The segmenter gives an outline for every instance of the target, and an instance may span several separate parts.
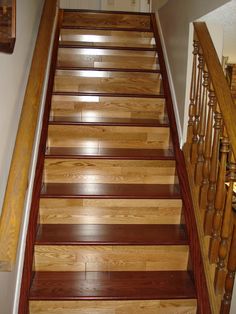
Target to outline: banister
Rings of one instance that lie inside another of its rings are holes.
[[[12,271],[16,260],[19,237],[23,214],[25,198],[27,190],[33,148],[41,99],[49,55],[51,36],[56,15],[57,9],[57,0],[45,0],[43,11],[40,24],[29,76],[24,99],[16,140],[6,189],[0,223],[0,271]]]
[[[232,95],[226,80],[220,63],[209,32],[205,22],[194,22],[194,28],[203,53],[204,57],[215,92],[227,131],[228,135],[230,139],[234,156],[236,156],[236,125],[235,121],[236,117],[236,106],[232,98]]]

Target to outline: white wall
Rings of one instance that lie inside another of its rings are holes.
[[[17,35],[14,53],[11,55],[0,53],[0,113],[0,200],[0,209],[2,208],[2,204],[14,145],[26,86],[36,37],[43,4],[45,0],[22,0],[17,2],[17,27],[16,25]],[[0,314],[12,314],[13,309],[15,288],[18,265],[16,265],[14,271],[10,273],[0,273]]]
[[[230,1],[231,0],[207,0],[209,1],[201,0],[169,0],[158,12],[166,48],[171,73],[178,107],[180,123],[183,131],[184,122],[186,89],[187,75],[187,67],[190,23],[220,6]],[[159,5],[160,1],[161,0],[153,0],[153,10]]]
[[[100,8],[100,1],[102,0],[87,0],[89,1],[81,0],[60,0],[60,6],[61,8],[78,9],[84,9],[99,10]]]

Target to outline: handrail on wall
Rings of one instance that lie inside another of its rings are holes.
[[[19,237],[23,214],[25,198],[27,190],[29,173],[31,164],[32,154],[40,106],[41,97],[43,88],[49,55],[51,36],[57,11],[57,0],[46,0],[44,6],[37,39],[33,57],[22,109],[15,146],[13,154],[3,206],[0,222],[0,271],[12,271],[16,260]]]

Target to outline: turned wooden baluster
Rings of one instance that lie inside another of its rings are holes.
[[[230,312],[230,307],[232,296],[233,289],[234,285],[234,281],[236,269],[236,225],[234,225],[233,232],[229,254],[229,256],[227,266],[227,273],[225,281],[225,291],[221,307],[220,313],[223,314],[229,314]]]
[[[209,81],[209,77],[208,72],[206,66],[205,67],[203,74],[203,90],[201,102],[200,107],[200,117],[199,130],[198,135],[199,135],[197,147],[197,161],[195,169],[195,184],[200,185],[202,181],[202,174],[203,170],[204,156],[203,151],[204,153],[204,144],[206,128],[206,116],[208,97]]]
[[[191,142],[190,157],[191,163],[195,165],[197,161],[197,154],[198,134],[199,126],[200,114],[200,110],[202,95],[202,74],[204,66],[204,61],[202,53],[199,46],[198,61],[198,74],[196,91],[195,102],[196,100],[195,107],[195,118],[193,124],[193,137]]]
[[[215,291],[218,295],[223,293],[226,273],[225,265],[225,261],[228,254],[228,244],[232,229],[233,213],[232,209],[233,189],[234,183],[236,180],[236,167],[235,160],[233,154],[231,154],[230,162],[228,167],[229,171],[227,178],[228,183],[229,181],[229,186],[226,193],[227,193],[224,211],[223,218],[221,233],[221,240],[219,248],[219,254],[218,252],[219,258],[216,270],[214,283]]]
[[[193,45],[193,58],[192,75],[191,80],[190,97],[189,112],[189,116],[187,132],[187,143],[190,145],[192,141],[193,135],[193,125],[195,117],[195,113],[196,109],[195,110],[196,104],[196,90],[197,80],[196,82],[197,74],[197,57],[199,49],[199,45],[198,41],[194,40]],[[190,154],[189,150],[188,153]]]
[[[209,254],[209,259],[210,263],[216,263],[218,258],[218,252],[220,241],[220,233],[224,206],[225,194],[225,187],[226,169],[226,165],[227,157],[229,150],[229,142],[228,137],[226,133],[226,130],[224,128],[224,132],[220,150],[221,154],[219,169],[216,188],[215,207],[215,211],[213,219],[212,232],[212,236],[210,241]]]
[[[210,163],[210,168],[209,185],[207,195],[207,205],[204,222],[204,229],[205,235],[211,235],[212,233],[212,227],[214,212],[215,207],[214,207],[216,191],[216,185],[218,170],[219,147],[220,140],[220,136],[222,125],[222,116],[217,107],[214,116],[214,137],[213,141],[211,158]]]
[[[209,97],[208,108],[210,109],[208,110],[207,127],[205,141],[204,155],[204,159],[202,171],[202,181],[200,189],[199,202],[200,210],[205,211],[207,203],[207,197],[209,185],[210,163],[212,144],[212,137],[213,115],[213,111],[216,107],[216,99],[214,91],[212,86],[210,86]]]

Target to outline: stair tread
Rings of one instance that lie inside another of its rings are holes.
[[[132,300],[183,299],[190,299],[197,298],[191,276],[187,271],[136,271],[92,272],[44,272],[36,272],[32,284],[30,292],[30,300],[119,300]]]
[[[42,198],[87,198],[132,198],[143,199],[147,198],[156,199],[164,199],[168,198],[172,199],[176,199],[180,198],[180,190],[178,184],[100,184],[102,183],[96,184],[88,183],[84,184],[76,183],[48,183],[43,185],[41,195]]]
[[[188,243],[186,233],[183,225],[177,225],[171,224],[161,225],[143,225],[135,224],[137,225],[114,224],[87,224],[83,225],[75,224],[64,224],[59,225],[55,224],[41,224],[38,231],[36,242],[36,244],[43,245],[185,245]]]
[[[156,52],[157,47],[156,46],[148,47],[134,47],[126,45],[127,46],[108,46],[104,43],[105,44],[100,43],[96,45],[90,45],[87,43],[75,42],[77,41],[73,42],[60,41],[59,46],[59,48],[69,48],[67,49],[74,48],[80,48],[85,49],[83,48],[93,49],[97,49],[116,50],[122,50],[141,51],[152,51]]]
[[[112,159],[150,159],[155,159],[159,160],[166,159],[174,160],[174,153],[172,149],[135,149],[129,148],[131,149],[125,148],[100,148],[94,147],[96,148],[90,147],[92,148],[84,147],[48,147],[46,153],[46,157],[49,158],[89,158]]]
[[[149,126],[155,127],[165,126],[163,127],[169,126],[168,119],[167,117],[163,117],[162,119],[154,119],[122,118],[105,118],[97,116],[98,117],[92,117],[70,116],[53,116],[52,118],[51,116],[49,123],[52,124],[60,124],[64,125],[69,124],[76,124],[80,125],[82,124],[103,125],[116,125],[123,126],[121,125],[128,126]]]

